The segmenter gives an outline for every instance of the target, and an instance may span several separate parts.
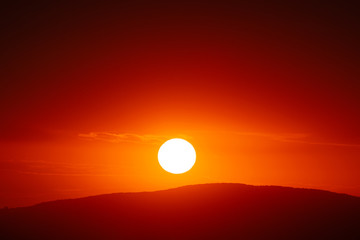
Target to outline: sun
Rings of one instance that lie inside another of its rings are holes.
[[[178,138],[174,138],[169,140],[162,144],[159,150],[158,155],[158,160],[162,168],[168,172],[175,174],[179,174],[184,173],[188,171],[192,168],[195,163],[196,159],[196,153],[194,147],[187,141],[183,139]]]

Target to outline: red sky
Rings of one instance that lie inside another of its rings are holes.
[[[1,12],[2,32],[0,107],[0,206],[21,206],[54,199],[75,197],[112,192],[154,190],[189,184],[212,182],[237,182],[260,185],[278,185],[326,189],[360,196],[360,141],[359,46],[359,9],[345,1],[330,2],[294,1],[182,1],[122,1],[92,4],[87,2],[74,4],[35,3],[5,5]],[[157,161],[157,150],[163,142],[172,137],[183,137],[193,144],[197,152],[197,162],[192,170],[182,175],[172,175],[162,170]]]

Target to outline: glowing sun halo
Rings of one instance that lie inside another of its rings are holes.
[[[175,138],[167,141],[160,147],[158,154],[158,160],[162,168],[168,172],[175,174],[180,174],[188,171],[192,168],[195,163],[196,157],[196,153],[194,147],[190,143],[185,140],[179,138]]]

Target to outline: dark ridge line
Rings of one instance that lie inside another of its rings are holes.
[[[258,189],[258,188],[262,189],[266,188],[287,190],[298,191],[302,191],[323,193],[347,197],[349,198],[360,199],[360,197],[347,194],[343,193],[339,193],[326,190],[309,188],[301,188],[285,186],[271,185],[252,185],[240,183],[200,183],[202,184],[197,184],[180,186],[172,188],[157,190],[150,191],[128,192],[120,192],[101,194],[82,197],[74,198],[68,198],[42,202],[32,205],[19,207],[9,208],[4,208],[0,209],[0,211],[6,211],[16,209],[20,209],[45,206],[51,204],[68,201],[73,201],[105,197],[120,195],[134,195],[143,194],[160,193],[179,190],[191,188],[198,188],[216,186],[216,187],[225,186],[240,187],[245,187],[253,189]]]

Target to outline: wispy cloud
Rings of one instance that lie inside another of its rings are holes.
[[[235,134],[243,136],[253,136],[269,138],[273,140],[282,141],[286,141],[284,142],[295,140],[303,139],[308,137],[309,136],[308,134],[298,133],[279,134],[274,133],[270,133],[252,132],[234,132]]]
[[[360,144],[352,143],[345,143],[329,142],[319,141],[313,140],[311,135],[309,134],[300,133],[278,134],[267,133],[249,132],[235,132],[235,134],[243,136],[252,136],[263,137],[276,141],[292,143],[299,143],[303,144],[320,145],[330,146],[349,147],[360,147]]]
[[[301,133],[285,133],[281,134],[275,133],[251,132],[217,132],[223,134],[227,134],[252,137],[266,138],[274,141],[290,143],[294,143],[316,145],[332,146],[345,147],[360,147],[360,144],[356,143],[329,142],[316,140],[311,134]],[[92,141],[102,141],[116,143],[126,142],[133,143],[159,144],[164,142],[169,139],[175,137],[173,136],[155,135],[149,134],[123,133],[107,132],[91,132],[84,134],[77,134],[82,139]],[[177,137],[189,139],[189,136],[181,135]]]
[[[128,133],[124,133],[104,132],[92,132],[85,134],[81,134],[77,135],[82,139],[87,140],[93,140],[109,142],[116,143],[124,142],[137,143],[141,143],[156,144],[161,143],[171,138],[173,138],[172,137],[161,135],[140,134]]]
[[[112,170],[111,172],[113,166],[108,166],[103,164],[87,163],[60,162],[56,161],[32,160],[19,160],[15,161],[11,160],[0,161],[0,172],[16,172],[22,174],[40,175],[59,176],[115,176]]]

